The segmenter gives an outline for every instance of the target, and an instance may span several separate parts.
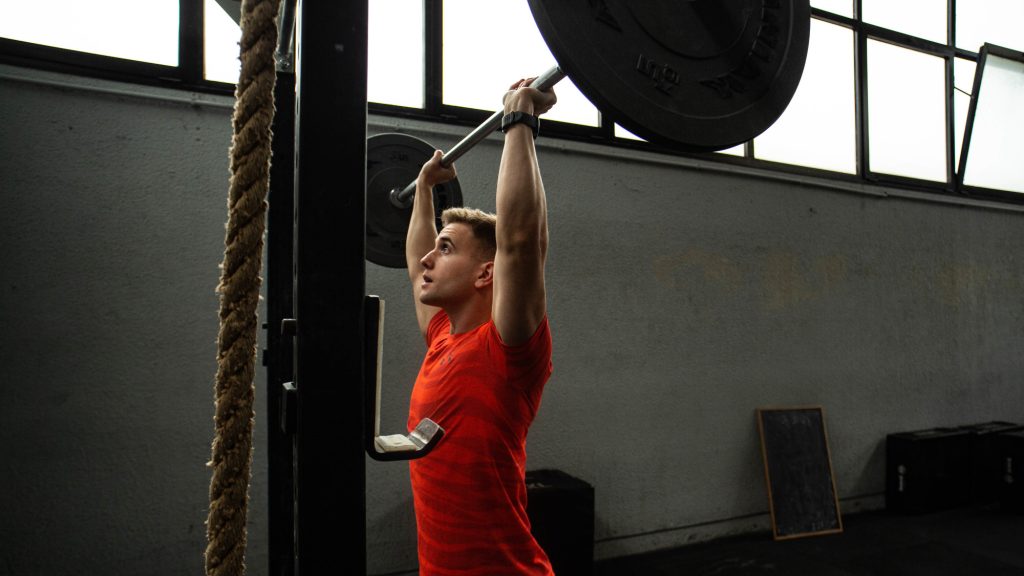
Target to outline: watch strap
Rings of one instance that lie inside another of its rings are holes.
[[[520,123],[524,124],[530,127],[533,133],[534,140],[539,135],[539,117],[522,112],[517,111],[506,114],[502,117],[501,124],[501,129],[502,133],[506,133],[509,128],[514,125]]]

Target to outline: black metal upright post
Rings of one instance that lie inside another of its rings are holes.
[[[282,427],[283,383],[292,381],[294,372],[292,339],[281,332],[282,320],[293,316],[293,283],[295,112],[295,75],[278,70],[275,88],[275,115],[273,125],[273,151],[270,178],[269,205],[267,219],[267,322],[266,349],[264,353],[264,363],[267,369],[267,412],[264,419],[267,424],[268,451],[268,530],[269,572],[270,576],[293,576],[295,560],[294,545],[293,459],[292,438]]]
[[[296,11],[296,81],[295,302],[295,380],[297,403],[295,442],[296,575],[366,574],[365,505],[365,457],[362,445],[363,407],[363,301],[365,293],[365,225],[367,0],[348,2],[299,2]]]

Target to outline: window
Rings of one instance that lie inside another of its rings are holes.
[[[810,6],[835,14],[848,18],[853,18],[853,0],[812,0]]]
[[[890,174],[942,182],[946,181],[945,94],[945,66],[941,58],[874,40],[868,40],[868,115],[870,154],[869,166],[872,172]]]
[[[959,192],[1002,199],[1019,186],[1013,178],[981,176],[1009,150],[1016,159],[1022,152],[1008,136],[1021,130],[1009,128],[1019,96],[987,96],[1005,102],[1002,112],[979,110],[975,119],[976,139],[970,146],[966,174],[960,175],[962,142],[972,137],[968,119],[979,48],[986,42],[1018,51],[1024,49],[1024,3],[1020,0],[900,0],[813,0],[810,47],[800,86],[781,118],[751,142],[710,156],[727,162],[853,181],[872,181],[947,194]],[[500,92],[516,78],[540,74],[555,64],[524,0],[369,0],[367,95],[371,112],[475,126],[500,106]],[[230,94],[239,72],[236,0],[103,0],[90,4],[65,0],[0,0],[0,61],[143,83]],[[567,78],[558,85],[559,104],[548,118],[544,135],[673,154],[677,152],[649,144],[604,119]],[[1012,64],[992,63],[990,79],[995,93],[1013,94]],[[1024,196],[1010,194],[1010,201],[1024,201]],[[514,50],[506,39],[515,36]]]
[[[368,43],[368,67],[367,88],[369,101],[415,108],[424,108],[425,64],[424,11],[422,0],[371,0],[369,4]]]
[[[813,20],[806,64],[800,85],[786,111],[766,132],[755,138],[754,149],[756,158],[854,174],[856,170],[853,34],[851,29],[818,20]]]
[[[971,127],[964,145],[966,157],[961,159],[960,172],[963,184],[1024,193],[1024,169],[1020,169],[1020,161],[1024,154],[1024,147],[1019,136],[1024,130],[1024,109],[1019,105],[1024,98],[1024,57],[1020,53],[991,46],[986,44],[982,52],[980,67],[968,119]]]
[[[239,44],[241,33],[239,25],[213,0],[204,0],[204,79],[228,83],[236,83],[240,75]]]
[[[1024,52],[1024,3],[1020,0],[960,0],[956,5],[956,46],[977,53],[985,42]]]
[[[896,2],[889,0],[862,0],[862,20],[866,22],[945,45],[947,36],[947,0],[900,0]]]
[[[177,0],[100,0],[93,2],[70,0],[25,1],[21,0],[0,0],[0,37],[58,48],[170,66],[178,65],[179,6]]]
[[[955,140],[955,155],[954,164],[958,165],[963,141],[968,110],[973,87],[976,63],[972,61],[957,57],[954,61],[954,91],[953,96]]]
[[[536,76],[557,65],[535,25],[529,7],[525,1],[513,0],[446,0],[443,5],[443,74],[442,91],[444,104],[493,111],[501,107],[500,96],[510,83],[524,77]],[[567,78],[555,87],[560,102],[545,119],[555,120],[595,127],[599,125],[599,112]],[[500,15],[500,28],[495,19]]]

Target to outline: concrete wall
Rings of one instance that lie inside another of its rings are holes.
[[[548,140],[540,151],[550,207],[551,247],[548,275],[555,369],[529,440],[530,468],[557,467],[596,486],[597,556],[608,557],[769,526],[754,409],[763,405],[818,404],[825,406],[836,479],[846,512],[880,506],[886,433],[999,419],[1024,421],[1024,332],[1024,245],[1020,244],[1021,212],[922,200],[890,191],[722,170],[711,164]],[[223,244],[231,101],[2,68],[0,74],[0,486],[0,574],[139,574],[199,573],[204,549],[217,315],[216,285]],[[415,535],[406,464],[367,462],[368,554],[371,574],[415,570]],[[367,289],[388,299],[383,429],[400,431],[423,348],[414,326],[404,271],[368,266]],[[259,396],[248,561],[251,574],[266,574],[266,487],[263,397]],[[466,203],[492,209],[498,139],[484,143],[458,163]],[[405,130],[447,149],[465,130],[373,117],[370,132]],[[38,79],[91,87],[62,88],[37,83]]]

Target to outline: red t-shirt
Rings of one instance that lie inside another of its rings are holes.
[[[462,334],[450,334],[450,320],[442,310],[432,318],[427,331],[428,350],[411,395],[408,425],[410,432],[422,418],[429,417],[445,430],[445,436],[428,456],[409,462],[417,525],[420,576],[449,575],[553,575],[549,560],[531,534],[526,509],[527,497],[525,477],[527,432],[539,406],[543,388],[551,372],[551,337],[546,317],[528,342],[513,348],[502,343],[493,320]]]

